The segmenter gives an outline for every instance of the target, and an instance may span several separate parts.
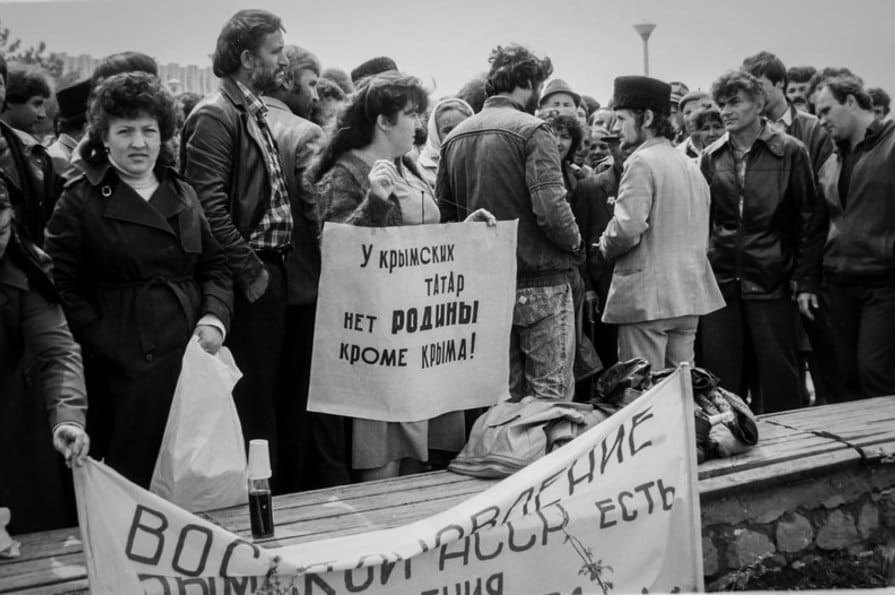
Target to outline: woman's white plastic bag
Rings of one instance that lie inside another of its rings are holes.
[[[204,351],[194,335],[187,346],[150,487],[152,492],[190,511],[208,510],[246,503],[248,499],[247,490],[246,459],[243,435],[232,395],[233,388],[242,375],[237,367],[229,350],[223,346],[215,357]]]

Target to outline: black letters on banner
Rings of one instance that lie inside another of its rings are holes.
[[[177,543],[172,563],[172,568],[177,571],[187,576],[195,577],[202,576],[207,560],[213,540],[213,533],[207,528],[192,524],[187,524],[181,531]],[[196,568],[191,570],[186,568],[181,565],[181,558],[186,540],[187,536],[191,532],[206,536]]]
[[[654,417],[649,407],[645,411],[634,414],[631,419],[631,428],[629,436],[629,445],[630,453],[632,457],[637,454],[641,450],[652,445],[652,441],[648,440],[639,446],[635,446],[634,433],[638,425]]]
[[[243,546],[247,547],[253,550],[253,557],[257,559],[260,555],[260,551],[258,547],[249,542],[239,539],[240,540],[235,540],[228,545],[222,558],[221,566],[219,574],[221,576],[228,576],[228,567],[232,554],[236,547]]]
[[[128,536],[125,553],[129,559],[148,565],[157,565],[161,559],[164,546],[164,533],[168,526],[167,518],[162,513],[138,504],[136,509]],[[134,551],[138,530],[156,538],[156,549],[152,555],[143,555]],[[153,517],[158,521],[157,527],[144,524],[144,515],[147,521]]]

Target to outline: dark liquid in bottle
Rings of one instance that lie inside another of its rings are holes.
[[[251,527],[253,537],[258,538],[272,537],[274,534],[274,528],[272,514],[272,501],[270,492],[249,492],[249,503]]]

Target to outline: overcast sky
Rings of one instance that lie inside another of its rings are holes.
[[[740,64],[742,58],[765,48],[778,54],[786,65],[849,66],[869,84],[895,92],[895,0],[739,0],[539,0],[285,0],[81,0],[0,2],[0,21],[27,44],[45,39],[50,50],[101,56],[120,50],[140,50],[163,62],[208,65],[220,26],[240,7],[266,8],[281,16],[287,31],[287,41],[315,51],[324,65],[349,70],[370,56],[391,55],[402,70],[420,77],[428,87],[436,86],[435,95],[453,94],[466,80],[487,69],[489,51],[496,45],[517,41],[554,60],[555,75],[565,79],[578,91],[593,95],[604,104],[610,96],[614,76],[642,73],[642,45],[632,26],[645,20],[658,24],[650,41],[651,75],[667,80],[683,80],[692,88],[708,88],[715,76]]]

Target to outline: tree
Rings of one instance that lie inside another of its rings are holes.
[[[6,58],[7,62],[11,62],[40,67],[56,81],[62,79],[64,64],[62,58],[55,52],[47,52],[46,42],[41,41],[35,46],[23,49],[21,39],[17,38],[12,39],[9,28],[2,26],[2,20],[0,20],[0,53]]]

